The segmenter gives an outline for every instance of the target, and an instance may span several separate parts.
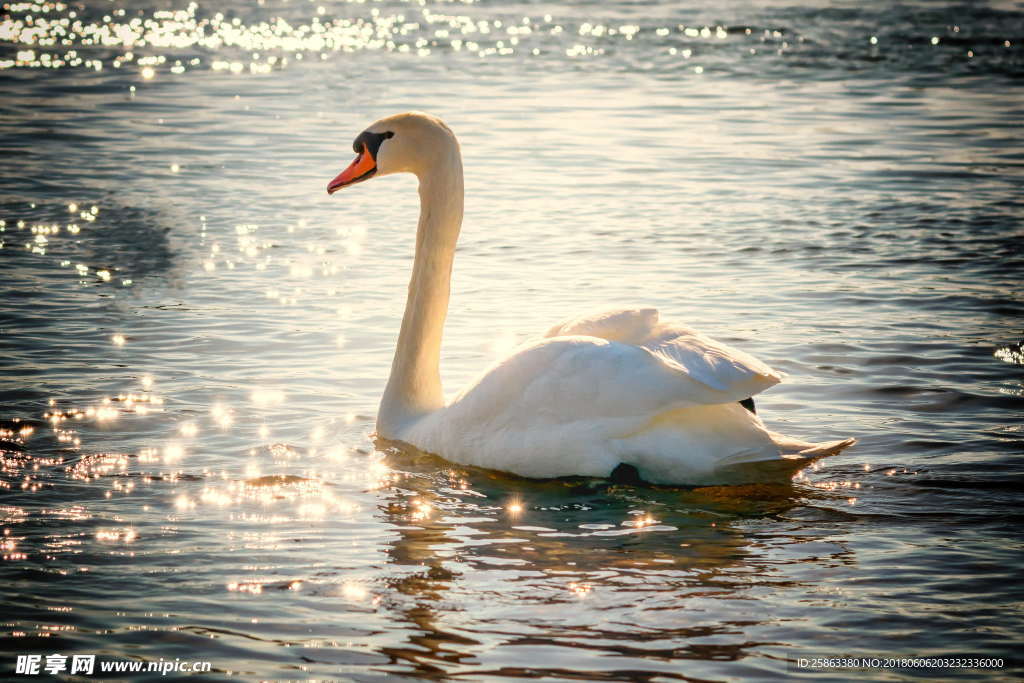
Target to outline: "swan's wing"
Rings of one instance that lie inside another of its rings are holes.
[[[641,345],[659,357],[673,361],[683,367],[689,376],[711,388],[727,394],[731,400],[738,401],[752,396],[780,382],[782,375],[751,355],[722,343],[686,327],[674,325],[660,325]]]
[[[659,314],[655,308],[639,308],[635,309],[618,309],[567,319],[549,329],[544,337],[575,336],[590,336],[608,340],[634,344],[638,345],[651,334],[658,324]]]
[[[550,477],[567,475],[606,476],[622,459],[620,452],[660,414],[689,407],[715,408],[730,404],[755,424],[757,418],[732,402],[732,396],[696,380],[678,362],[639,346],[590,337],[562,337],[533,341],[486,371],[444,409],[418,423],[401,439],[461,463],[501,469],[532,477]],[[754,441],[745,437],[737,439],[735,430],[729,430],[729,438],[710,452],[702,467],[714,467],[708,458],[722,451],[728,455],[756,447],[778,455],[766,433],[759,427]],[[673,458],[680,458],[679,449],[672,448]]]
[[[545,337],[584,335],[639,346],[650,351],[667,362],[681,366],[689,377],[729,397],[724,400],[737,401],[750,397],[778,383],[783,378],[780,374],[751,355],[722,343],[682,325],[661,323],[656,308],[614,310],[567,320],[551,328]]]
[[[487,420],[492,415],[506,421],[522,419],[524,427],[547,421],[560,424],[580,420],[641,417],[646,419],[672,406],[717,404],[732,401],[731,396],[693,378],[683,366],[664,355],[657,354],[643,347],[591,337],[576,336],[545,339],[522,346],[509,357],[488,369],[450,404],[449,410],[473,411],[475,420]]]

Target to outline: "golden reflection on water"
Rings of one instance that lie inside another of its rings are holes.
[[[278,9],[287,15],[251,22],[224,13],[205,11],[195,2],[180,10],[128,11],[124,8],[112,9],[106,14],[86,17],[64,2],[6,3],[7,16],[0,23],[0,38],[20,47],[11,59],[0,59],[0,68],[80,68],[94,71],[132,69],[142,83],[153,81],[165,73],[178,76],[199,68],[231,74],[266,74],[305,60],[325,61],[335,55],[365,51],[393,53],[428,58],[436,51],[468,53],[478,58],[545,58],[553,52],[571,59],[590,59],[616,54],[609,46],[649,40],[663,57],[685,64],[703,49],[727,42],[750,42],[750,54],[766,51],[781,55],[803,46],[806,38],[776,29],[673,23],[643,27],[629,22],[583,21],[577,24],[565,23],[549,13],[488,19],[440,10],[412,0],[395,7],[365,7],[362,0],[350,0],[329,7],[296,5]],[[876,35],[868,41],[876,55],[882,50]],[[929,46],[940,50],[943,41],[933,36]],[[686,66],[695,74],[703,73],[705,65]]]
[[[428,528],[453,528],[442,519],[468,515],[515,525],[513,531],[526,537],[510,537],[503,542],[527,543],[518,552],[522,564],[544,563],[541,558],[572,555],[565,544],[571,539],[614,537],[640,533],[677,533],[679,523],[665,522],[665,512],[644,505],[627,510],[618,521],[584,521],[575,530],[546,522],[554,509],[543,501],[557,500],[544,490],[563,491],[575,484],[522,482],[517,493],[499,503],[469,483],[479,476],[450,466],[432,456],[391,444],[377,444],[400,457],[404,469],[396,469],[389,461],[370,458],[346,445],[329,442],[323,425],[314,425],[308,436],[308,449],[302,450],[286,443],[272,443],[250,450],[249,461],[244,467],[244,479],[234,480],[225,472],[205,473],[203,485],[175,491],[169,503],[178,514],[199,514],[204,507],[228,510],[228,517],[272,524],[358,517],[363,509],[357,500],[336,490],[337,485],[359,482],[366,491],[378,491],[388,497],[387,514],[404,524],[424,525]],[[82,454],[65,467],[71,479],[108,482],[104,497],[131,495],[139,485],[183,484],[181,465],[190,458],[186,440],[199,447],[200,426],[194,419],[175,424],[172,437],[160,445],[139,449],[134,456],[123,453]],[[146,391],[121,393],[81,408],[61,408],[51,399],[46,424],[63,443],[71,440],[75,432],[61,426],[68,421],[107,423],[124,414],[144,416],[153,410],[163,410],[164,399],[151,391],[154,379],[146,374],[139,380]],[[786,506],[795,499],[792,487],[746,487],[711,487],[679,493],[681,502],[698,508],[709,503],[724,511],[748,509],[751,499]],[[250,390],[250,403],[260,410],[287,405],[285,391],[263,386]],[[223,430],[235,425],[236,407],[219,401],[210,407],[210,422]],[[22,444],[37,432],[36,426],[11,423],[0,436]],[[861,488],[859,482],[840,480],[814,483],[822,491],[840,493]],[[410,464],[445,473],[442,486],[404,468]],[[268,459],[273,466],[299,464],[305,474],[263,473]],[[22,482],[22,489],[36,492],[40,484],[28,475]],[[144,470],[131,478],[134,468],[156,465],[163,471]],[[269,435],[270,429],[263,423],[257,431],[262,439]],[[329,471],[316,466],[319,459],[331,464]],[[349,413],[341,422],[350,423],[356,418]],[[712,517],[707,526],[714,529],[719,521]],[[495,551],[509,559],[505,549],[498,547]],[[395,499],[393,491],[408,491]],[[99,539],[110,540],[109,531]],[[501,489],[507,497],[507,484]]]
[[[424,673],[443,663],[470,663],[483,642],[474,634],[487,635],[486,626],[467,634],[459,616],[444,606],[501,589],[490,574],[511,576],[520,609],[528,612],[536,605],[569,604],[583,600],[597,610],[626,611],[662,607],[665,615],[703,612],[711,601],[735,593],[742,602],[744,592],[758,585],[758,563],[765,550],[733,524],[736,514],[782,512],[796,504],[804,493],[789,485],[722,487],[683,490],[618,486],[596,481],[534,481],[440,464],[433,456],[393,443],[377,443],[389,453],[390,485],[380,490],[379,510],[400,535],[387,545],[389,560],[400,573],[387,581],[387,603],[413,627],[408,643],[388,646],[384,652]],[[556,632],[540,629],[534,642],[564,646]],[[728,645],[730,656],[742,656],[747,645]],[[565,623],[566,635],[581,627],[570,615]],[[619,511],[619,519],[604,521],[612,508]],[[688,632],[675,634],[684,640],[696,634]],[[638,534],[653,541],[636,544]],[[659,629],[676,629],[672,624],[660,623]],[[642,631],[651,625],[641,622],[635,626]],[[651,631],[651,638],[666,637]],[[750,558],[760,558],[745,568]]]

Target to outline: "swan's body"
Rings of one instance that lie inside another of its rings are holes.
[[[814,444],[768,432],[759,418],[738,403],[780,382],[781,376],[759,360],[684,327],[660,322],[656,309],[622,310],[568,320],[488,369],[446,406],[442,397],[439,367],[441,337],[448,304],[451,268],[463,210],[462,160],[457,139],[441,121],[425,114],[409,113],[380,120],[358,137],[354,145],[359,157],[327,187],[329,192],[376,175],[406,171],[419,176],[421,204],[413,274],[391,374],[378,414],[377,431],[380,438],[404,442],[458,463],[502,470],[527,477],[608,476],[621,464],[632,465],[643,479],[655,483],[700,485],[785,479],[816,458],[834,454],[853,443],[853,439]]]

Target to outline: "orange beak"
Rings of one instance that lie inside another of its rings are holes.
[[[350,165],[328,184],[327,189],[328,194],[332,194],[344,187],[350,185],[366,180],[373,176],[377,170],[376,162],[364,143],[363,150]]]

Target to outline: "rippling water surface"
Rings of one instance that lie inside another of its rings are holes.
[[[1024,7],[1018,2],[904,4],[741,2],[723,8],[640,3],[316,2],[5,3],[0,14],[0,243],[0,456],[4,676],[18,653],[98,653],[101,658],[210,660],[214,679],[516,677],[599,680],[742,679],[792,674],[797,658],[814,656],[1005,657],[1006,669],[955,671],[977,679],[1010,674],[1024,628],[1020,533],[1024,454],[1022,316]],[[414,108],[440,114],[461,137],[468,200],[443,354],[443,379],[452,391],[499,354],[568,315],[617,303],[648,305],[754,353],[790,376],[758,400],[768,425],[807,439],[858,436],[858,446],[807,471],[790,486],[689,489],[518,479],[375,447],[371,435],[403,308],[418,206],[412,177],[387,177],[328,198],[323,187],[350,160],[351,138],[379,116]]]

